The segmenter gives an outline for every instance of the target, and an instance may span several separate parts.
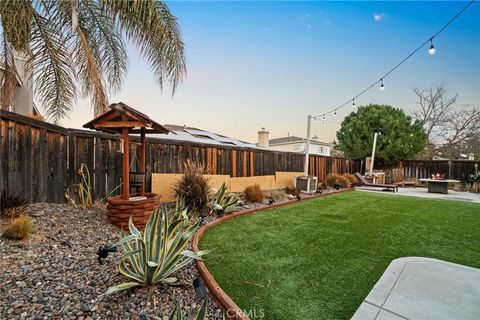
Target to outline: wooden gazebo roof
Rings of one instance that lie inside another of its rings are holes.
[[[121,102],[117,103],[114,103],[109,106],[110,110],[106,112],[87,123],[82,127],[109,133],[122,133],[123,129],[127,128],[129,133],[142,133],[147,134],[156,133],[165,134],[170,132],[170,131],[144,114],[136,110]]]

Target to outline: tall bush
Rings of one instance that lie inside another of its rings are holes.
[[[208,204],[211,191],[209,184],[209,179],[204,175],[210,173],[210,169],[208,166],[194,162],[190,160],[183,163],[182,174],[181,178],[179,179],[174,187],[174,191],[177,197],[183,199],[187,207],[194,210],[201,210],[206,208]]]

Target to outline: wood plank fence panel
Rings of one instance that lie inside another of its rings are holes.
[[[64,191],[69,186],[80,181],[77,172],[82,162],[86,164],[92,176],[95,199],[103,199],[116,188],[113,194],[119,194],[122,180],[122,166],[119,136],[83,130],[68,129],[24,117],[8,112],[0,111],[0,191],[19,192],[33,202],[65,202]],[[281,152],[276,151],[192,143],[147,137],[146,172],[146,191],[151,191],[151,173],[180,173],[182,164],[186,159],[210,165],[214,173],[240,177],[259,175],[273,175],[276,171],[295,172],[303,172],[304,154]],[[452,179],[464,180],[475,171],[475,165],[479,165],[479,161],[420,161],[408,160],[398,164],[377,167],[389,173],[395,166],[403,168],[405,176],[413,176],[419,178],[428,177],[433,173],[440,172]],[[347,173],[362,172],[363,161],[351,159],[311,155],[309,160],[310,168],[309,173],[318,177],[319,182],[323,182],[330,173]],[[132,141],[139,142],[138,138],[132,137]]]

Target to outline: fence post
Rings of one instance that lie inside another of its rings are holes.
[[[452,175],[452,162],[450,161],[448,161],[448,179],[451,179]]]

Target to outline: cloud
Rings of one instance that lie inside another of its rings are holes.
[[[263,30],[263,31],[267,32],[271,30],[271,28],[267,26],[268,27],[264,27]]]
[[[385,15],[384,13],[374,13],[373,15],[373,19],[378,22],[379,21],[381,21]]]

